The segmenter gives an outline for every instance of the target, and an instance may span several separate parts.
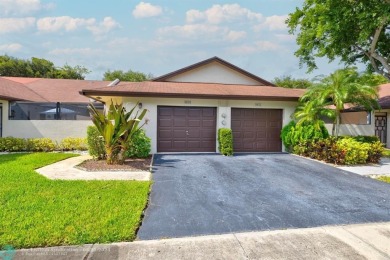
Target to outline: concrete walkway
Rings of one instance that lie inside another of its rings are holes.
[[[30,260],[39,259],[102,259],[108,260],[113,259],[205,259],[306,259],[390,259],[390,222],[369,224],[299,229],[276,231],[271,231],[244,233],[235,233],[223,235],[207,236],[160,240],[141,241],[126,243],[118,243],[103,245],[96,244],[92,245],[17,250],[15,259],[26,259]]]
[[[150,172],[140,171],[142,172],[118,171],[113,171],[91,172],[81,170],[74,167],[79,164],[86,160],[93,158],[88,155],[81,155],[83,156],[74,157],[40,168],[35,170],[40,174],[50,179],[73,180],[131,180],[146,181],[150,180],[151,176]]]
[[[390,158],[382,158],[380,163],[378,164],[367,165],[359,166],[341,166],[336,168],[355,173],[361,175],[368,176],[373,175],[373,176],[377,175],[381,175],[390,176]]]

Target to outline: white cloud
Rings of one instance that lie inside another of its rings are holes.
[[[17,43],[10,43],[12,44],[8,44],[0,45],[0,51],[3,52],[7,53],[8,52],[16,52],[20,50],[23,46],[21,44]]]
[[[255,31],[260,31],[260,30],[265,28],[271,31],[287,30],[287,26],[285,22],[288,17],[288,15],[284,15],[278,16],[279,15],[274,15],[265,18],[264,22],[256,26],[255,27]]]
[[[0,18],[0,33],[6,33],[19,32],[27,29],[35,25],[35,20],[37,20],[33,17],[28,17],[24,18]]]
[[[118,27],[120,27],[119,23],[115,21],[112,17],[105,17],[102,22],[101,22],[97,25],[93,25],[87,26],[87,29],[91,31],[93,34],[98,35],[102,34],[107,33],[112,30]]]
[[[157,16],[161,15],[163,10],[162,9],[160,6],[149,4],[151,3],[140,2],[135,8],[132,13],[135,18],[145,18]]]
[[[237,41],[246,37],[247,33],[244,31],[229,31],[227,35],[226,34],[226,39],[232,42]]]
[[[296,40],[296,36],[295,35],[285,34],[275,34],[275,36],[278,40],[287,42],[291,42]]]
[[[87,56],[94,55],[101,53],[101,50],[89,48],[65,48],[61,49],[60,47],[49,52],[49,54],[54,55],[83,55]]]
[[[165,27],[158,29],[158,34],[162,36],[168,36],[188,38],[196,38],[204,36],[211,36],[221,32],[222,29],[219,26],[202,24],[185,24],[187,25],[179,26],[173,26]]]
[[[268,41],[258,41],[253,44],[245,44],[228,48],[228,51],[235,54],[247,54],[245,55],[268,51],[273,51],[281,49],[281,48],[278,44]]]
[[[94,18],[87,19],[81,18],[74,18],[67,16],[62,16],[60,17],[48,17],[42,18],[37,21],[37,26],[39,31],[46,32],[56,32],[62,30],[69,31],[73,31],[83,27],[95,25],[96,21]]]
[[[119,24],[111,17],[105,17],[99,24],[95,18],[91,18],[87,19],[83,18],[75,18],[67,16],[62,16],[60,17],[48,17],[42,18],[37,21],[37,26],[39,31],[44,32],[57,32],[62,30],[69,31],[73,31],[81,29],[86,29],[90,31],[94,34],[97,35],[106,33],[119,26]]]
[[[254,12],[246,8],[241,7],[239,4],[227,4],[223,5],[214,5],[210,8],[204,11],[195,10],[195,9],[187,11],[186,15],[186,19],[188,23],[192,23],[196,22],[205,21],[212,24],[219,24],[223,22],[226,22],[240,20],[246,20],[259,21],[263,18],[262,14]]]
[[[19,15],[28,14],[44,9],[49,9],[53,7],[53,4],[43,4],[38,0],[0,0],[0,13],[7,15]]]

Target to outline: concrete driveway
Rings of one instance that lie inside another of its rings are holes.
[[[154,157],[153,185],[148,209],[138,234],[138,239],[145,240],[165,238],[238,232],[310,227],[330,225],[390,221],[390,185],[385,183],[344,171],[324,164],[287,154],[251,154],[226,157],[214,154],[161,154]]]

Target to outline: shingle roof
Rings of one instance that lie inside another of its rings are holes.
[[[79,92],[84,89],[90,89],[99,88],[107,86],[110,82],[106,81],[73,80],[71,79],[55,79],[33,78],[11,77],[0,77],[0,97],[10,100],[24,100],[38,102],[89,102],[88,97],[79,94]]]
[[[230,99],[248,99],[285,100],[297,100],[306,91],[301,89],[289,89],[272,86],[261,86],[237,85],[210,83],[198,83],[160,82],[147,81],[143,82],[123,82],[113,87],[107,87],[96,89],[84,89],[80,92],[84,95],[92,97],[101,96],[126,96],[149,97],[173,97],[196,98],[207,98]]]

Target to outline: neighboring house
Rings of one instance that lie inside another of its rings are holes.
[[[108,85],[110,82],[57,79],[26,78],[14,77],[0,77],[0,136],[6,137],[9,136],[26,138],[41,137],[48,137],[54,140],[59,141],[66,137],[86,137],[86,127],[92,124],[88,113],[87,106],[90,101],[88,98],[79,94],[80,90],[85,89],[100,88]],[[103,104],[99,103],[98,107],[103,108]]]
[[[113,86],[96,89],[84,89],[81,93],[86,96],[109,104],[111,100],[118,103],[123,102],[128,109],[140,101],[140,107],[148,109],[147,119],[148,123],[145,127],[146,133],[152,140],[152,152],[217,152],[217,129],[222,128],[232,128],[233,132],[235,152],[282,152],[283,148],[280,136],[281,128],[290,121],[297,104],[298,98],[303,94],[304,90],[288,89],[275,86],[271,83],[231,64],[219,58],[215,57],[154,79],[153,81],[129,83],[123,82]]]
[[[344,111],[341,116],[340,135],[349,135],[353,136],[360,135],[375,135],[379,137],[382,143],[386,144],[386,147],[390,147],[390,130],[386,123],[390,120],[390,83],[379,86],[379,102],[381,109],[372,112],[362,111],[355,111],[351,109]],[[332,130],[332,126],[331,122],[327,122],[326,126],[330,134]]]

